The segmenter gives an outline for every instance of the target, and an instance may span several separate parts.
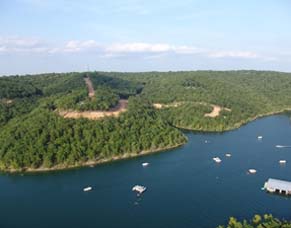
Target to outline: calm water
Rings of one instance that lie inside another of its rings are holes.
[[[268,194],[260,189],[269,177],[286,179],[291,181],[291,148],[281,149],[274,148],[276,144],[291,145],[291,130],[290,121],[287,116],[273,116],[255,121],[237,130],[221,134],[209,134],[187,133],[190,142],[183,147],[167,152],[98,166],[94,168],[85,168],[67,171],[42,174],[11,175],[1,174],[0,179],[0,228],[20,227],[24,228],[41,227],[77,227],[163,227],[167,228],[174,227],[180,228],[187,227],[215,227],[219,224],[224,224],[230,215],[240,218],[249,217],[255,213],[272,213],[277,216],[291,219],[291,199]],[[148,187],[148,191],[139,198],[130,190],[134,184],[141,184]],[[223,160],[221,164],[215,164],[211,158],[218,156]],[[93,191],[84,193],[81,189],[89,185],[93,186]],[[254,175],[247,174],[248,168],[255,168],[258,172]],[[284,167],[278,164],[279,159],[287,159],[287,163]],[[141,162],[150,162],[149,166],[145,168],[141,167]],[[264,135],[262,142],[257,140],[258,135]],[[224,156],[229,152],[233,155],[230,159]],[[208,145],[203,142],[209,140]]]

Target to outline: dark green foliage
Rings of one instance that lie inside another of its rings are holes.
[[[9,99],[18,98],[22,98],[31,96],[36,95],[40,95],[41,91],[37,88],[35,87],[31,84],[27,82],[27,83],[22,80],[22,77],[0,77],[0,99],[5,98]]]
[[[57,165],[61,165],[65,166],[79,164],[88,160],[98,160],[131,153],[135,154],[145,150],[155,150],[161,148],[172,146],[185,142],[185,138],[179,131],[165,123],[155,112],[150,104],[142,101],[138,98],[131,98],[129,101],[130,110],[117,119],[109,118],[99,121],[92,121],[83,119],[75,120],[65,119],[57,115],[44,107],[36,109],[28,115],[14,119],[1,130],[0,137],[0,169],[20,169],[26,167],[49,167]]]
[[[103,72],[50,74],[6,77],[0,78],[0,159],[1,169],[5,170],[15,168],[64,166],[78,164],[91,160],[109,159],[115,156],[122,156],[126,154],[137,154],[144,150],[154,150],[174,146],[186,141],[182,133],[172,126],[198,130],[219,131],[235,128],[258,116],[291,108],[291,74],[274,72],[240,71],[217,72],[207,71],[196,72],[174,72],[162,73],[158,72],[140,73],[109,73]],[[65,119],[58,115],[56,109],[97,110],[107,110],[115,106],[120,98],[129,98],[128,111],[124,113],[118,118],[106,118],[98,121]],[[212,104],[231,109],[231,111],[222,111],[218,117],[212,118],[203,116],[211,111]],[[92,80],[95,90],[95,97],[89,98],[84,79],[88,75]],[[152,103],[161,103],[165,104],[178,103],[183,105],[157,110],[153,108]]]
[[[33,110],[33,108],[37,107],[37,99],[35,98],[26,98],[20,99],[18,98],[8,103],[5,101],[0,102],[0,127],[5,124],[11,119],[18,116],[28,113]]]
[[[291,74],[274,72],[242,71],[229,71],[225,72],[205,71],[199,71],[195,72],[180,72],[158,73],[151,73],[143,74],[142,81],[146,84],[141,95],[155,103],[161,103],[168,104],[174,102],[184,102],[189,105],[177,108],[173,108],[162,111],[165,118],[169,117],[170,123],[177,126],[198,130],[220,131],[235,128],[257,116],[273,112],[277,112],[291,107]],[[191,102],[197,103],[201,102],[209,104],[214,104],[231,109],[231,112],[224,112],[219,117],[213,118],[204,118],[202,114],[202,110],[198,111],[194,106],[192,110]],[[137,79],[142,76],[132,74],[126,77]]]
[[[271,215],[267,215],[267,214],[263,216],[257,215],[255,215],[251,221],[243,220],[244,221],[239,221],[235,218],[232,217],[230,218],[227,226],[220,226],[217,228],[291,228],[291,222],[286,221],[284,220],[280,220],[276,218],[275,218]]]
[[[22,77],[24,81],[27,81],[31,83],[35,86],[40,89],[45,96],[49,96],[54,95],[58,93],[66,93],[76,89],[84,88],[84,82],[83,75],[79,73],[68,73],[64,74],[47,74],[35,76],[28,76]]]
[[[101,73],[93,72],[85,74],[89,76],[94,86],[94,87],[101,86],[105,86],[110,88],[122,98],[124,99],[127,98],[132,95],[135,95],[141,92],[143,85],[140,83],[132,81],[125,80],[117,77],[113,77],[109,75],[105,75]]]
[[[112,90],[112,89],[105,87],[100,87],[100,86],[95,89],[95,96],[93,97],[88,97],[88,93],[86,89],[76,90],[72,91],[72,92],[60,97],[59,99],[55,101],[56,107],[62,109],[76,110],[80,111],[91,110],[108,110],[116,106],[119,100],[119,97]]]

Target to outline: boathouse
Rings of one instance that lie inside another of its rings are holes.
[[[291,195],[291,182],[289,181],[287,181],[275,179],[270,178],[265,184],[264,187],[268,192],[281,194],[286,195]]]

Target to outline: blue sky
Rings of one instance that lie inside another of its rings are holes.
[[[81,0],[0,0],[0,75],[52,72],[85,71],[89,65],[90,70],[111,71],[150,71],[157,70],[161,71],[178,70],[219,70],[242,69],[274,70],[291,72],[291,0],[285,0],[148,0]]]

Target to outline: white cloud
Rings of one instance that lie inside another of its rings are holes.
[[[259,56],[257,53],[248,51],[214,51],[209,53],[208,56],[214,58],[242,58],[251,59],[258,58]]]
[[[200,52],[201,51],[197,48],[192,46],[180,46],[172,45],[164,43],[151,44],[149,43],[141,43],[136,42],[132,43],[125,43],[113,44],[106,47],[105,48],[105,52],[110,53],[117,53],[121,54],[132,53],[162,53],[171,52],[179,54],[192,54]]]
[[[0,52],[40,52],[47,51],[47,47],[44,41],[41,40],[36,38],[25,38],[13,36],[9,37],[0,37]]]
[[[109,53],[133,53],[152,52],[166,52],[171,50],[171,48],[169,45],[165,44],[157,44],[139,43],[125,43],[121,44],[112,44],[105,48],[105,51]]]
[[[95,49],[99,47],[98,43],[94,40],[88,40],[84,41],[72,40],[73,41],[68,41],[65,46],[62,50],[62,51],[67,52],[78,52]]]
[[[209,58],[229,58],[252,59],[260,59],[266,61],[270,61],[274,60],[274,57],[267,56],[263,56],[255,52],[249,51],[216,50],[204,49],[189,45],[173,45],[165,43],[152,43],[138,42],[126,43],[100,44],[94,40],[71,40],[66,42],[62,45],[53,45],[36,38],[6,37],[0,37],[0,53],[9,53],[46,54],[54,55],[61,54],[93,53],[101,57],[111,58],[137,54],[143,58],[148,59],[169,55],[169,54],[176,55],[196,55]]]

